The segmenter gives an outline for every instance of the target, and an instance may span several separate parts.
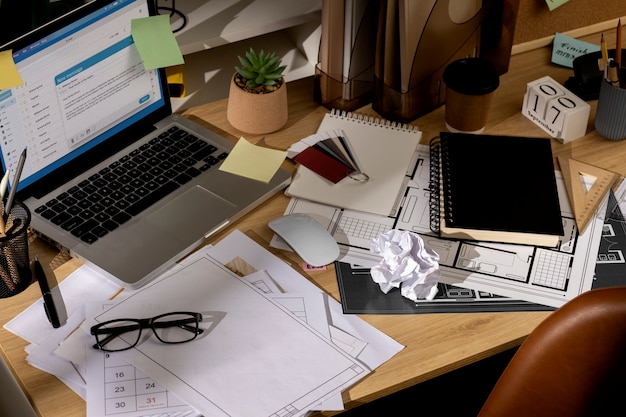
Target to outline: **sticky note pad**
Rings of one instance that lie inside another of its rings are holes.
[[[171,29],[169,15],[156,15],[156,16],[134,19],[131,22],[131,34],[134,42],[144,63],[145,70],[148,70],[183,64],[184,60],[179,46],[175,38]]]
[[[554,64],[562,65],[566,67],[573,68],[573,63],[574,59],[580,56],[595,52],[600,50],[600,46],[595,44],[578,40],[556,32],[553,43],[552,57],[551,59]]]
[[[23,81],[15,64],[12,54],[12,50],[0,51],[0,89],[6,89],[14,87],[24,85]]]
[[[220,170],[268,183],[279,168],[286,156],[288,152],[275,150],[255,145],[248,142],[245,138],[241,137],[235,146],[219,168]]]

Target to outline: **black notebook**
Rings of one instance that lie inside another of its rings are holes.
[[[461,239],[524,244],[551,247],[557,246],[563,229],[550,139],[506,136],[479,135],[441,132],[440,136],[431,140],[431,211],[431,228],[442,237]]]

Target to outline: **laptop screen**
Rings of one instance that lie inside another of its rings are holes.
[[[150,12],[147,0],[118,0],[114,1],[96,1],[81,13],[60,19],[61,26],[50,30],[35,31],[42,34],[35,39],[32,34],[26,36],[27,44],[17,42],[2,49],[11,48],[14,61],[25,84],[0,91],[0,113],[1,157],[3,172],[14,170],[22,151],[27,148],[27,157],[18,187],[20,191],[92,151],[108,140],[160,108],[169,107],[161,72],[157,70],[146,71],[131,35],[131,20],[149,16]]]

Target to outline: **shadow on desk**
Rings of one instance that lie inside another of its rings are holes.
[[[408,406],[415,411],[414,415],[454,415],[458,417],[473,417],[477,415],[499,377],[517,349],[513,348],[503,352],[406,389],[361,406],[352,409],[340,414],[341,417],[362,417],[372,415],[388,415],[390,410],[397,409],[398,405]]]

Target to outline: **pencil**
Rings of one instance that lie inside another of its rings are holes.
[[[604,34],[601,34],[601,47],[602,61],[602,66],[601,70],[604,71],[609,60],[607,43],[605,39]]]
[[[615,60],[617,64],[618,69],[621,69],[622,47],[622,32],[621,19],[618,19],[618,22],[616,32],[616,41],[615,56]]]
[[[26,158],[27,152],[27,148],[24,148],[20,156],[15,172],[7,200],[4,207],[4,217],[7,218],[11,211],[14,201],[15,196],[18,186]]]
[[[6,193],[6,191],[8,187],[9,174],[9,170],[7,170],[3,176],[1,181],[0,182],[0,199],[4,200],[4,197]]]
[[[620,86],[620,80],[619,75],[618,66],[615,60],[611,60],[608,67],[607,75],[607,79],[610,84],[614,87],[619,88]]]

